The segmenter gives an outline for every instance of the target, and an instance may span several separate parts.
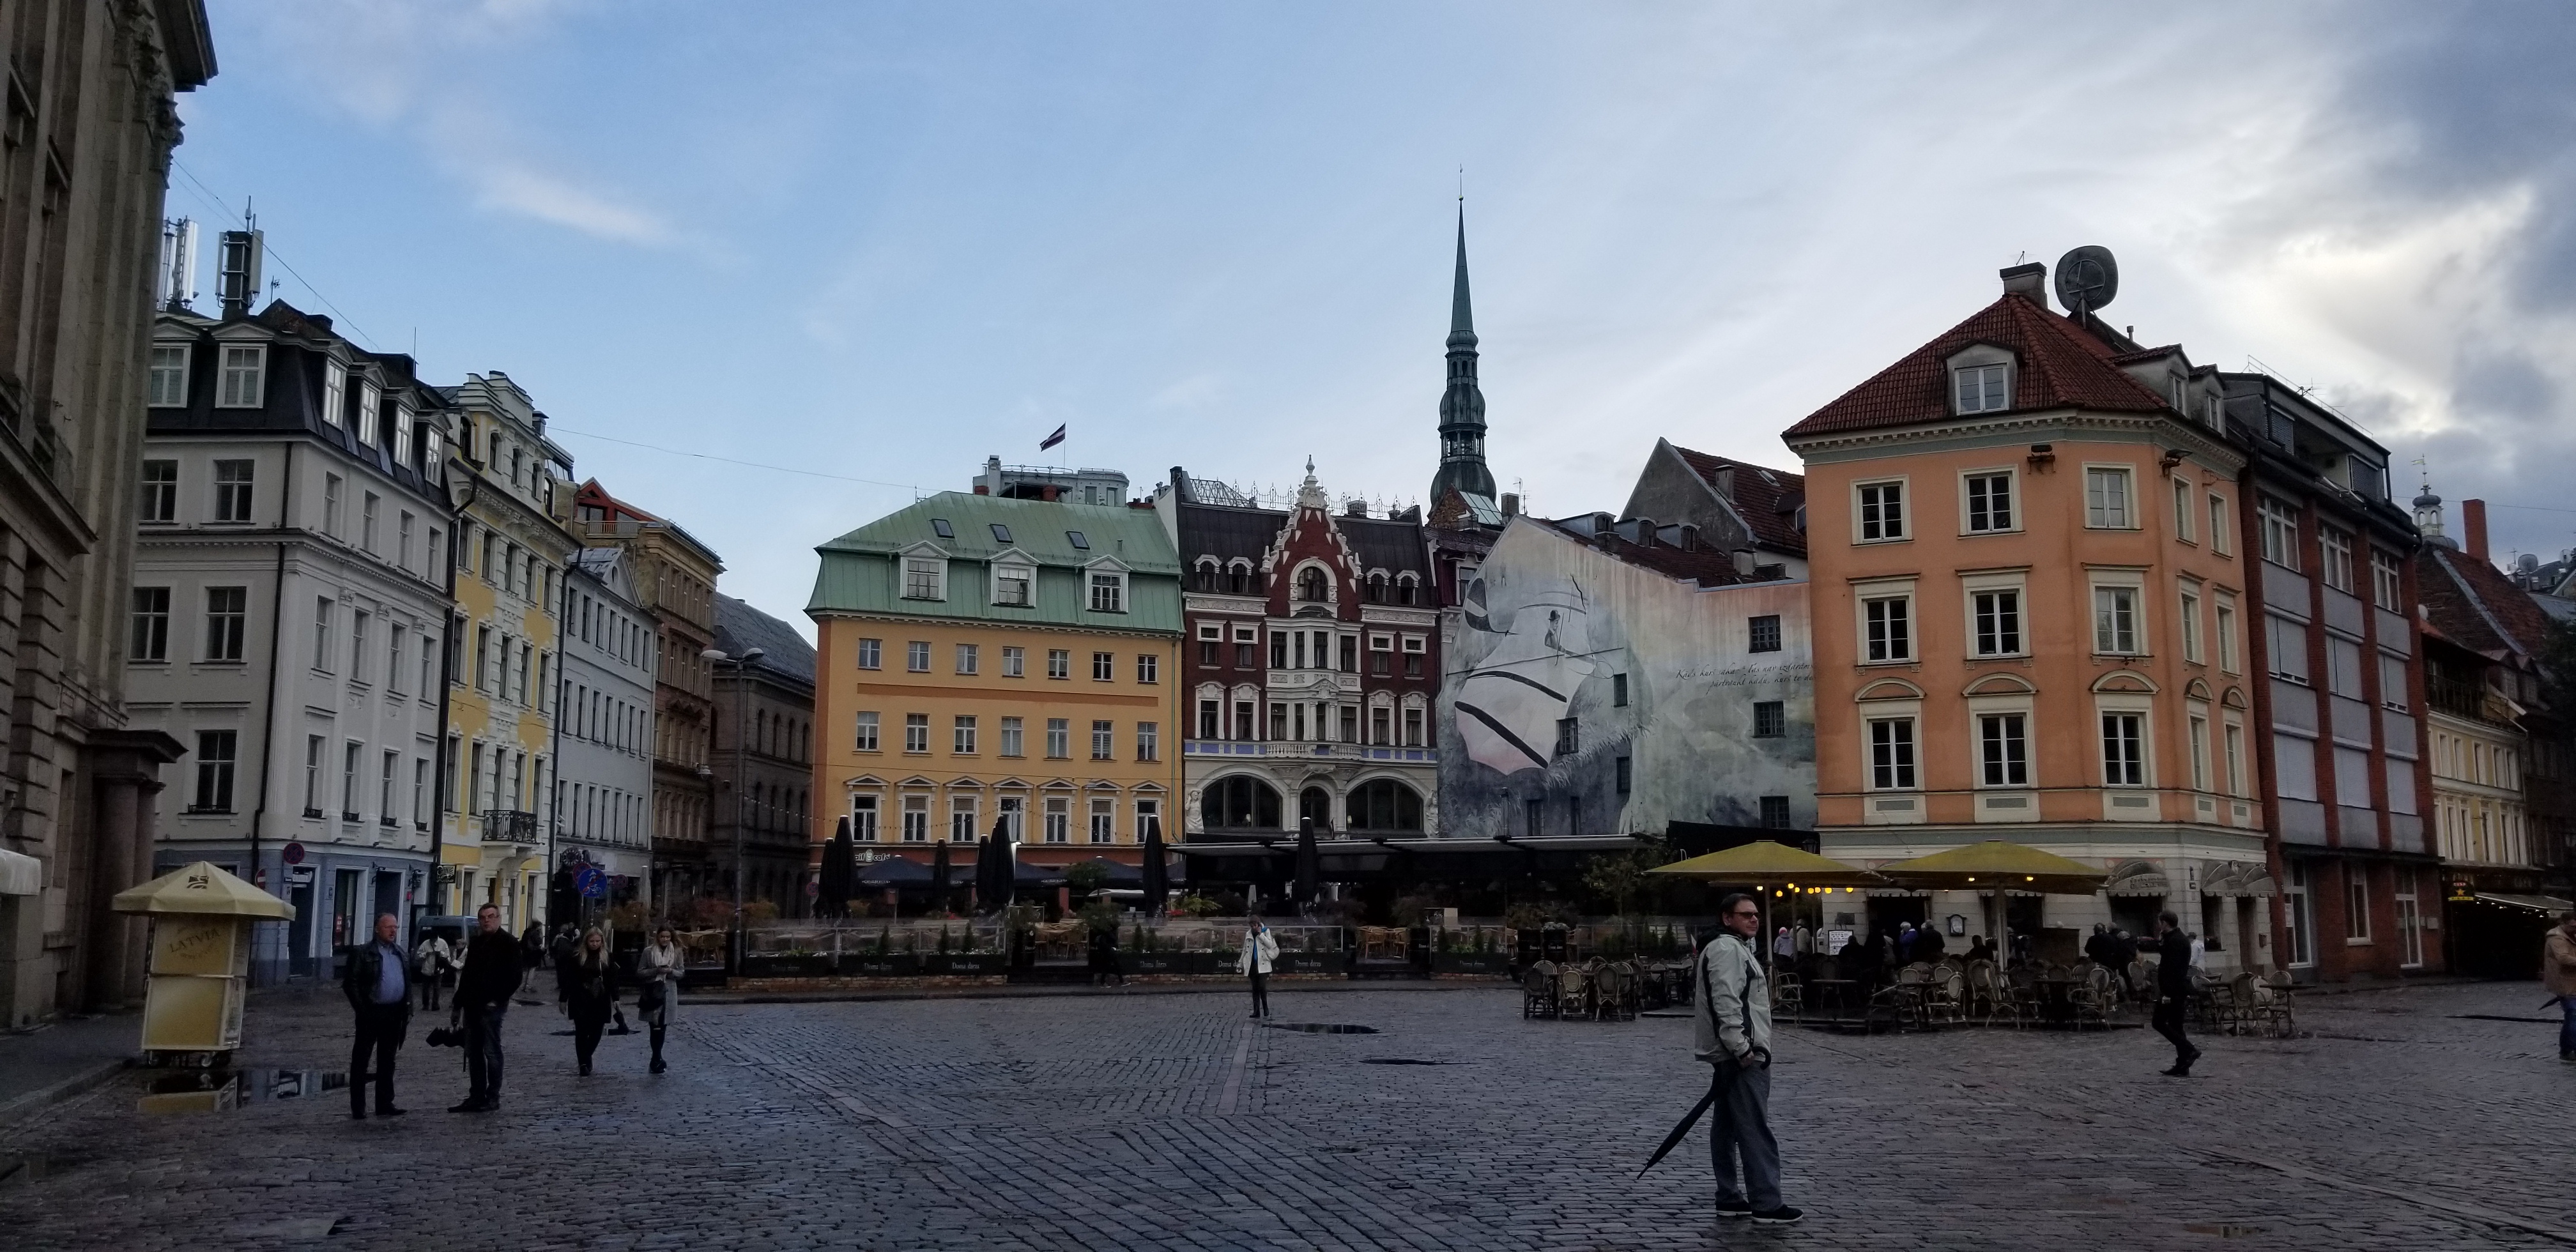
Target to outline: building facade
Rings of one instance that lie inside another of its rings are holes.
[[[715,644],[714,602],[722,564],[717,555],[678,525],[617,499],[593,480],[583,483],[574,497],[572,527],[586,546],[624,551],[637,601],[656,625],[655,702],[651,817],[653,896],[667,915],[681,903],[717,893],[717,867],[711,856],[709,838],[714,802],[712,754],[714,668],[703,654]]]
[[[952,856],[961,867],[972,860],[971,846],[1001,822],[1022,844],[1022,861],[1056,865],[1100,855],[1137,865],[1147,824],[1168,820],[1168,804],[1181,785],[1178,682],[1182,603],[1179,568],[1164,528],[1151,510],[950,492],[934,495],[820,546],[821,567],[808,612],[817,623],[815,795],[818,809],[849,817],[856,841],[928,864],[938,840],[970,846]]]
[[[655,668],[659,652],[654,624],[635,596],[624,553],[615,549],[582,549],[567,570],[568,587],[563,603],[555,758],[559,763],[551,822],[558,915],[571,916],[582,906],[563,907],[582,865],[596,866],[607,876],[602,904],[651,903],[653,745],[655,741]]]
[[[1399,516],[1371,517],[1361,499],[1334,510],[1310,467],[1297,497],[1287,509],[1265,509],[1220,484],[1192,478],[1176,466],[1154,504],[1184,568],[1185,642],[1181,670],[1185,830],[1192,835],[1296,831],[1309,818],[1319,831],[1421,836],[1439,833],[1437,697],[1442,669],[1436,598],[1418,507]]]
[[[2042,265],[2006,269],[2003,297],[1787,430],[1784,438],[1806,463],[1807,539],[1814,623],[1818,835],[1824,855],[1869,866],[2000,837],[2103,866],[2113,881],[2102,896],[2006,896],[2006,922],[2017,934],[2111,922],[2143,934],[2157,911],[2171,908],[2207,941],[2213,970],[2272,966],[2270,854],[2257,753],[2249,571],[2235,522],[2244,457],[2226,435],[2219,382],[2172,352],[2139,353],[2046,308]],[[1871,923],[1984,913],[1974,896],[1874,897]]]
[[[514,931],[545,920],[549,833],[553,828],[554,763],[562,594],[578,543],[555,516],[571,476],[571,457],[545,436],[545,418],[524,390],[495,370],[445,390],[454,423],[448,492],[461,508],[455,539],[454,606],[450,640],[446,767],[448,812],[442,820],[441,869],[451,880],[438,894],[438,913],[471,913],[487,902],[499,906],[505,925]]]
[[[1729,554],[1744,553],[1737,561],[1749,573],[1767,566],[1777,567],[1777,577],[1806,578],[1805,507],[1804,480],[1800,475],[1686,449],[1659,438],[1621,517],[1692,527],[1695,547]]]
[[[334,332],[329,320],[275,301],[254,317],[230,301],[221,320],[166,310],[156,322],[127,653],[127,697],[136,722],[168,733],[191,752],[182,781],[159,795],[155,870],[212,860],[294,905],[294,921],[258,927],[252,962],[260,979],[327,974],[334,955],[368,936],[381,912],[409,921],[428,902],[449,596],[447,543],[453,524],[442,478],[447,418],[441,393],[417,382],[409,357],[368,353]],[[255,239],[235,235],[227,246],[252,249]]]
[[[2276,836],[2284,905],[2281,962],[2296,978],[2332,981],[2439,971],[2444,954],[2426,926],[2438,918],[2434,853],[2424,816],[2432,784],[2423,746],[2424,698],[2414,568],[2417,528],[2388,498],[2387,452],[2334,412],[2265,374],[2220,375],[2231,436],[2247,453],[2237,518],[2246,569],[2246,640],[2255,693],[2255,749],[2264,779],[2265,824]]]
[[[815,652],[791,626],[732,597],[716,596],[716,648],[732,658],[746,658],[755,648],[761,655],[743,664],[721,663],[715,671],[714,765],[718,797],[709,827],[715,854],[722,860],[728,889],[735,874],[742,875],[744,900],[772,904],[782,916],[803,916],[811,912],[805,890],[816,849],[832,832],[818,829],[812,801],[814,780]]]
[[[141,991],[144,923],[109,910],[111,895],[139,881],[151,863],[158,792],[181,745],[125,725],[125,666],[139,468],[146,431],[146,365],[169,156],[181,138],[174,97],[209,80],[216,65],[200,0],[144,5],[98,0],[16,0],[0,27],[14,86],[7,146],[0,154],[0,242],[11,262],[0,270],[0,649],[10,748],[0,779],[9,807],[0,835],[0,1020],[17,1027],[67,1012],[130,1003]]]

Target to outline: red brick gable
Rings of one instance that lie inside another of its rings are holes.
[[[1976,343],[1992,344],[2015,353],[2017,364],[2013,411],[2074,407],[2119,412],[2158,412],[2168,407],[2165,400],[2127,375],[2117,364],[2113,350],[2068,320],[2017,294],[2008,294],[1784,431],[1786,438],[1952,420],[1947,358]]]

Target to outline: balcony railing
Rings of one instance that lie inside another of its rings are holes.
[[[538,842],[537,816],[533,812],[502,810],[488,810],[483,812],[483,840],[488,843],[533,844]]]
[[[2512,721],[2510,706],[2482,683],[2467,682],[2429,674],[2426,679],[2428,702],[2433,709],[2463,718],[2508,726]]]
[[[1434,748],[1294,740],[1245,741],[1190,739],[1184,745],[1185,756],[1209,756],[1256,757],[1293,760],[1342,760],[1437,764],[1438,752]]]

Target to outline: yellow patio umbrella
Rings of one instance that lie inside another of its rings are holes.
[[[119,893],[111,901],[112,910],[121,913],[208,915],[287,920],[295,918],[293,907],[212,863],[200,861]]]
[[[1768,962],[1772,946],[1768,913],[1769,902],[1779,893],[1794,890],[1802,894],[1812,890],[1848,889],[1885,884],[1885,880],[1875,873],[1774,841],[1760,840],[1655,868],[1650,873],[1691,877],[1710,882],[1748,884],[1764,890],[1757,892],[1765,912],[1761,950]]]
[[[1988,935],[1997,941],[1999,955],[2010,952],[2000,922],[2006,892],[2014,890],[2050,894],[2092,894],[2104,884],[2107,873],[2072,859],[2028,846],[2000,840],[1989,840],[1880,866],[1878,872],[1896,885],[1920,889],[1991,891],[1993,899]]]

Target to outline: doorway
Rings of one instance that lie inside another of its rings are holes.
[[[1299,816],[1301,825],[1310,819],[1319,832],[1332,829],[1331,812],[1331,801],[1328,792],[1319,787],[1309,787],[1300,792],[1299,805]]]

